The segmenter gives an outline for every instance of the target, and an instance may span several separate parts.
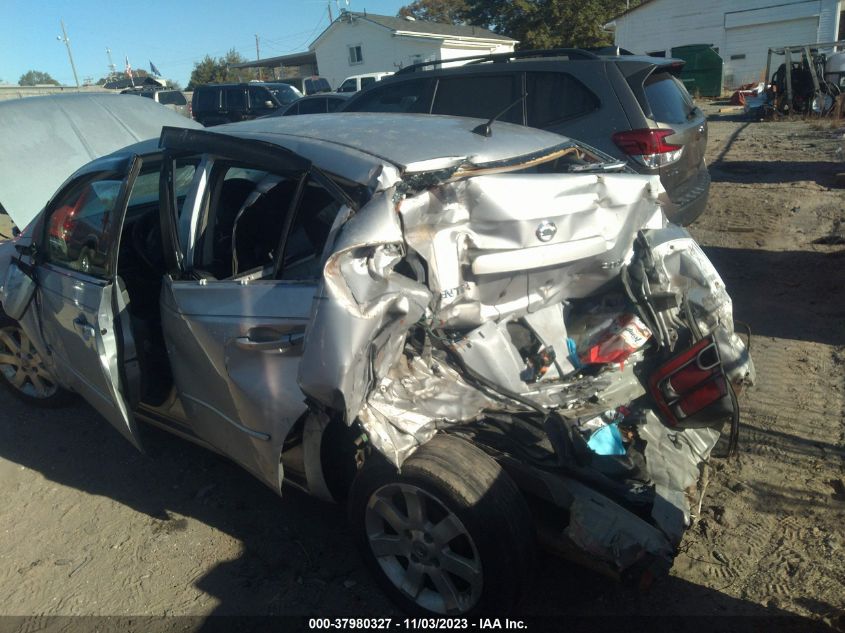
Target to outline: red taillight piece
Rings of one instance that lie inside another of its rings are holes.
[[[726,380],[724,376],[714,376],[707,381],[698,385],[694,388],[687,392],[676,402],[672,408],[676,419],[680,420],[696,414],[703,410],[707,407],[719,401],[728,395]]]
[[[680,150],[681,146],[664,142],[665,138],[676,133],[673,129],[653,129],[648,128],[623,131],[614,133],[611,140],[627,155],[651,155],[665,153]]]
[[[672,426],[696,426],[702,423],[708,425],[711,420],[717,425],[734,410],[728,383],[720,358],[715,340],[711,335],[698,342],[692,347],[677,354],[655,370],[649,378],[649,390],[665,420]]]

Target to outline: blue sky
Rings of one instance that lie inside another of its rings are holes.
[[[164,76],[186,85],[195,62],[207,54],[217,57],[234,48],[248,59],[255,59],[255,33],[260,36],[261,58],[301,51],[328,25],[328,0],[145,0],[106,2],[99,0],[0,0],[0,83],[17,84],[20,76],[29,70],[45,71],[62,84],[73,85],[73,76],[65,45],[57,39],[61,32],[60,19],[64,20],[80,82],[89,77],[95,81],[108,73],[107,47],[111,49],[114,63],[122,71],[127,55],[132,67],[148,70],[151,60]],[[392,16],[410,0],[350,0],[349,9]],[[333,16],[338,16],[336,0],[330,0]]]

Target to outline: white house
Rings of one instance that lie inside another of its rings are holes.
[[[315,52],[319,73],[335,88],[348,76],[381,71],[396,71],[403,67],[424,61],[453,59],[472,55],[513,51],[518,41],[485,29],[473,26],[444,24],[398,17],[343,11],[308,47]]]
[[[616,18],[605,27],[614,31],[616,45],[636,53],[670,55],[673,47],[696,44],[709,44],[715,48],[724,61],[723,85],[728,88],[762,80],[765,72],[768,48],[830,42],[845,38],[843,31],[845,0],[646,0]],[[783,62],[783,58],[774,58],[778,65]]]

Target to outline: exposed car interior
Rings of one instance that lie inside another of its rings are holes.
[[[341,205],[326,189],[307,175],[295,174],[280,175],[221,160],[213,169],[196,243],[193,277],[211,282],[236,278],[251,281],[262,279],[309,281],[319,279],[323,252]],[[131,194],[121,235],[117,265],[118,283],[127,300],[141,375],[140,402],[154,406],[161,405],[169,397],[173,383],[161,326],[160,301],[163,277],[167,272],[163,250],[159,213],[159,164],[151,164],[138,176]],[[181,159],[174,168],[177,214],[181,211],[199,162],[195,159]],[[285,253],[277,257],[282,247]]]

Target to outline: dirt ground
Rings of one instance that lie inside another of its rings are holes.
[[[555,559],[542,560],[534,592],[524,606],[525,614],[558,616],[600,614],[798,615],[845,628],[845,206],[845,189],[833,189],[833,173],[845,170],[833,152],[845,129],[806,122],[750,122],[711,105],[709,157],[713,182],[708,210],[691,229],[721,272],[734,299],[736,318],[751,327],[759,384],[744,395],[740,455],[735,461],[715,460],[701,521],[687,534],[671,576],[643,595]],[[342,508],[326,505],[291,490],[281,499],[227,460],[159,432],[153,432],[151,456],[140,455],[84,403],[53,412],[29,408],[0,391],[0,615],[157,615],[264,614],[400,616],[368,577],[346,531]]]

